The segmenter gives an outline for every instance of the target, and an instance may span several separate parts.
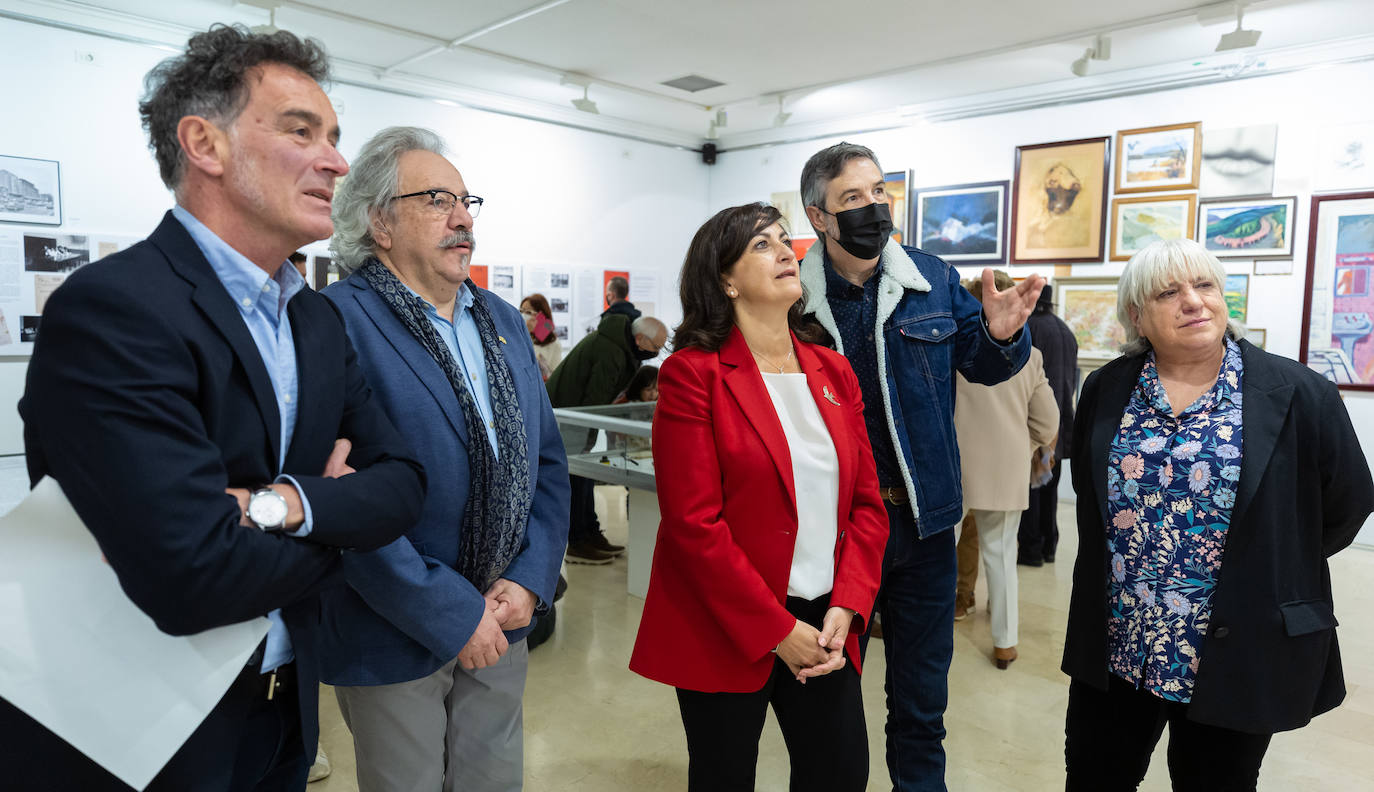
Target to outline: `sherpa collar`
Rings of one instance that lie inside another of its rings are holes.
[[[931,286],[899,243],[889,238],[880,256],[879,297],[877,323],[879,330],[891,314],[907,289],[929,293]],[[820,238],[810,249],[800,265],[800,277],[807,294],[805,313],[814,314],[819,323],[827,330],[835,341],[837,350],[844,353],[842,340],[827,298],[824,265],[825,238]]]

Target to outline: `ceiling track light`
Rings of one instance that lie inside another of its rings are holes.
[[[716,112],[713,125],[719,128],[724,128],[728,126],[728,115],[726,109],[720,107]]]
[[[580,111],[598,115],[599,113],[596,103],[588,98],[589,85],[583,85],[584,93],[580,99],[575,99],[571,100],[571,104]]]
[[[1215,50],[1217,52],[1248,48],[1256,46],[1261,35],[1261,30],[1243,30],[1243,3],[1238,2],[1235,7],[1236,11],[1236,30],[1222,35]]]
[[[777,99],[778,111],[772,122],[774,127],[781,127],[786,124],[793,114],[784,110],[784,97],[780,94]]]
[[[276,24],[275,16],[278,9],[275,5],[269,8],[269,20],[267,24],[254,25],[250,29],[252,33],[260,35],[271,35],[277,33],[279,29]]]
[[[1075,76],[1083,77],[1088,75],[1091,60],[1108,61],[1111,57],[1111,37],[1104,35],[1099,35],[1095,37],[1093,46],[1085,49],[1083,56],[1074,61],[1071,65],[1071,71]]]

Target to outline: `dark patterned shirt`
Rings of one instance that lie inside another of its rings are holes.
[[[1228,338],[1223,364],[1213,387],[1175,418],[1158,375],[1153,352],[1146,361],[1108,454],[1107,541],[1111,560],[1108,584],[1108,625],[1109,667],[1112,673],[1167,700],[1186,703],[1191,699],[1202,643],[1208,631],[1212,598],[1220,568],[1239,478],[1242,453],[1242,359],[1238,346]]]
[[[874,455],[880,487],[905,486],[894,449],[883,396],[885,384],[880,376],[875,335],[878,289],[882,268],[880,259],[878,267],[862,287],[855,285],[836,274],[826,254],[824,261],[826,296],[840,335],[839,341],[860,385],[864,404],[864,420]]]

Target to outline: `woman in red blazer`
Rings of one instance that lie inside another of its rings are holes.
[[[676,687],[689,748],[689,790],[753,790],[758,740],[771,704],[791,755],[792,789],[863,790],[867,781],[868,751],[859,681],[858,640],[876,596],[888,530],[865,426],[859,385],[846,359],[832,351],[806,342],[800,316],[803,295],[794,254],[777,210],[760,203],[723,210],[696,232],[681,275],[682,324],[675,330],[675,353],[662,365],[652,447],[662,516],[646,602],[630,667],[641,675]]]

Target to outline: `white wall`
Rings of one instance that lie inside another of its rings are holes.
[[[473,262],[481,264],[559,265],[567,269],[660,269],[659,316],[672,325],[679,320],[674,277],[692,234],[706,216],[708,173],[698,154],[349,86],[335,86],[329,96],[340,107],[341,149],[350,160],[373,133],[391,124],[427,126],[446,136],[469,190],[488,199],[474,229],[479,245]],[[172,53],[159,49],[8,20],[0,20],[0,72],[8,76],[0,84],[0,154],[61,161],[64,232],[143,236],[153,229],[171,204],[146,143],[136,110],[145,72]],[[0,359],[0,454],[22,453],[21,424],[13,407],[23,390],[26,357]],[[78,60],[77,52],[93,55],[93,61]],[[324,242],[308,248],[324,253]]]
[[[1117,130],[1201,120],[1205,129],[1264,124],[1279,125],[1274,195],[1298,195],[1293,275],[1250,277],[1248,316],[1250,325],[1267,329],[1267,350],[1294,358],[1298,355],[1303,301],[1310,199],[1319,131],[1328,126],[1374,120],[1374,107],[1359,98],[1374,90],[1374,64],[1364,63],[1171,91],[850,136],[845,139],[872,147],[886,171],[913,170],[912,185],[917,187],[1012,179],[1016,145],[1115,135]],[[711,209],[769,198],[771,192],[797,189],[801,168],[810,155],[840,138],[721,154],[711,176],[709,203]],[[1367,455],[1374,454],[1374,395],[1345,391],[1345,401]],[[1118,275],[1125,262],[1073,265],[1073,276]],[[1374,546],[1373,519],[1361,533],[1360,542]],[[1229,272],[1252,272],[1250,260],[1227,265]],[[1037,270],[1034,266],[1012,267],[1017,275]],[[1053,267],[1040,267],[1042,274],[1051,275]]]

